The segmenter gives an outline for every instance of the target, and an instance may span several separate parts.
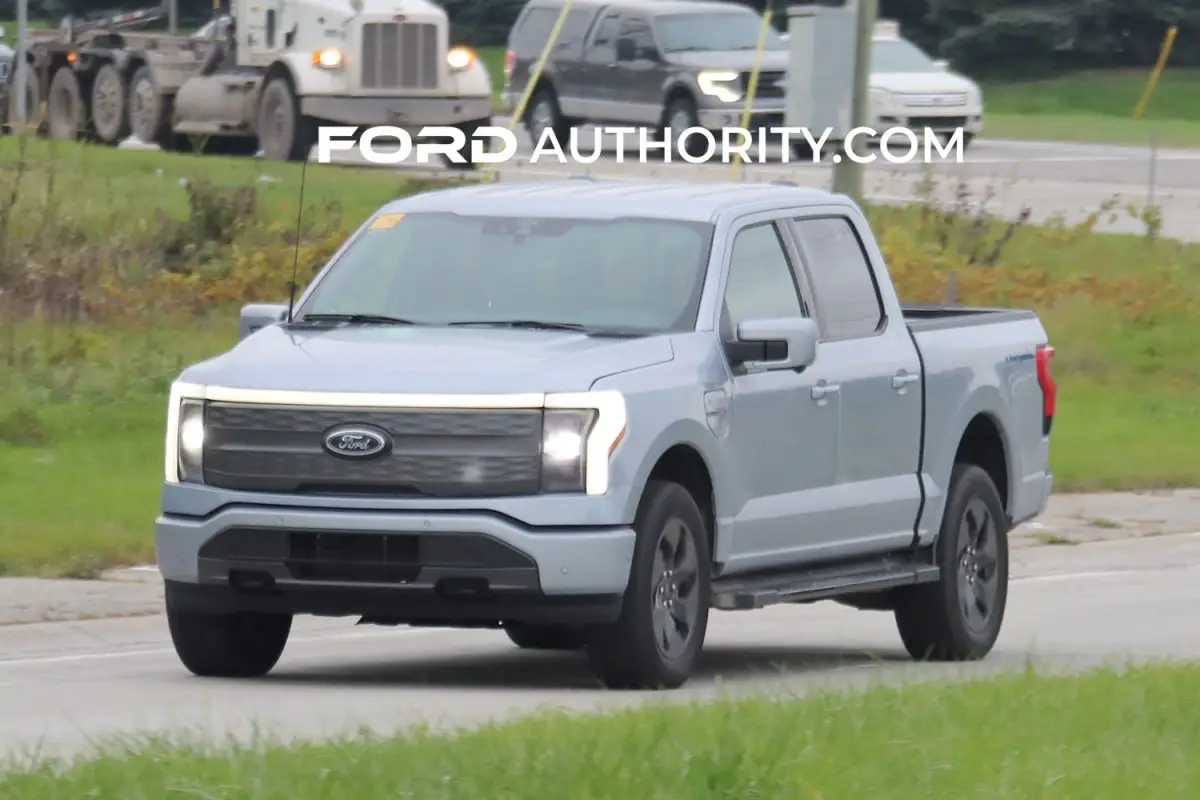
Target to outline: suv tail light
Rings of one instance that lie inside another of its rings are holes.
[[[505,57],[504,72],[506,79],[511,78],[514,70],[516,58],[515,52],[510,49],[506,51]]]
[[[1056,409],[1057,393],[1057,385],[1053,373],[1051,364],[1055,351],[1049,344],[1037,347],[1036,358],[1038,381],[1043,394],[1043,421],[1042,425],[1043,435],[1049,435],[1051,430]]]

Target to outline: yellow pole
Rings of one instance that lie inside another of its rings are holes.
[[[549,39],[532,70],[521,98],[517,105],[513,110],[508,127],[509,133],[514,132],[523,116],[534,89],[540,78],[550,54],[555,47],[566,18],[571,9],[573,0],[566,0],[550,33]],[[499,178],[496,165],[491,165],[484,172],[485,176],[492,175]]]
[[[773,19],[773,8],[769,6],[765,10],[757,44],[754,60],[747,88],[745,101],[741,121],[741,129],[745,131],[748,127],[758,86],[762,58],[765,48],[767,37]],[[740,180],[740,167],[744,161],[744,154],[739,152],[732,165],[732,177],[734,181]]]
[[[1140,119],[1149,103],[1171,52],[1177,33],[1177,26],[1172,26],[1167,31],[1161,48],[1158,60],[1151,74],[1144,92],[1133,112],[1133,119]]]

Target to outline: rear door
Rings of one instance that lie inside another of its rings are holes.
[[[921,362],[903,318],[888,319],[877,275],[887,280],[882,264],[873,264],[853,221],[842,213],[819,214],[791,219],[790,228],[799,247],[804,270],[813,291],[815,315],[821,330],[820,356],[828,362],[829,379],[840,387],[841,415],[837,477],[838,501],[843,508],[835,532],[846,548],[864,553],[902,547],[911,541],[921,501],[918,471],[922,432]]]
[[[608,121],[621,119],[621,104],[618,100],[617,90],[621,79],[621,72],[616,55],[616,44],[621,15],[616,11],[605,11],[593,27],[585,45],[580,77],[580,115],[591,120]]]
[[[729,507],[734,519],[726,561],[731,569],[761,569],[782,566],[818,555],[829,541],[827,530],[835,521],[830,515],[830,493],[836,490],[840,397],[830,384],[833,362],[819,351],[816,362],[801,373],[791,370],[748,372],[743,368],[732,368],[728,387],[729,429],[724,442],[736,485]],[[760,214],[742,219],[732,231],[726,257],[728,266],[718,330],[723,341],[732,340],[738,324],[748,319],[807,316],[810,305],[803,297],[802,275],[780,227],[788,220]]]

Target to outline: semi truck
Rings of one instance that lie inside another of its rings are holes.
[[[26,67],[22,77],[14,64],[8,119],[15,120],[18,82],[23,83],[27,120],[37,121],[38,132],[59,139],[84,139],[114,146],[131,136],[167,150],[190,150],[231,155],[261,153],[269,160],[306,160],[323,124],[354,126],[390,125],[415,134],[427,126],[454,126],[468,135],[491,121],[491,78],[472,49],[450,45],[448,16],[439,5],[423,0],[232,0],[229,9],[214,8],[214,16],[227,24],[211,25],[203,37],[179,34],[176,0],[164,0],[164,5],[81,20],[66,17],[57,30],[31,38],[25,50]],[[147,30],[166,23],[168,30]]]

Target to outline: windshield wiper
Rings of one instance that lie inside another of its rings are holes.
[[[405,325],[413,325],[418,324],[411,320],[384,315],[360,313],[347,314],[331,313],[309,313],[299,318],[296,322],[305,323],[332,323],[343,322],[349,324]]]
[[[552,330],[563,330],[587,333],[593,332],[588,327],[577,323],[559,322],[532,320],[481,320],[477,321],[456,321],[445,324],[452,326],[462,326],[501,327]]]

